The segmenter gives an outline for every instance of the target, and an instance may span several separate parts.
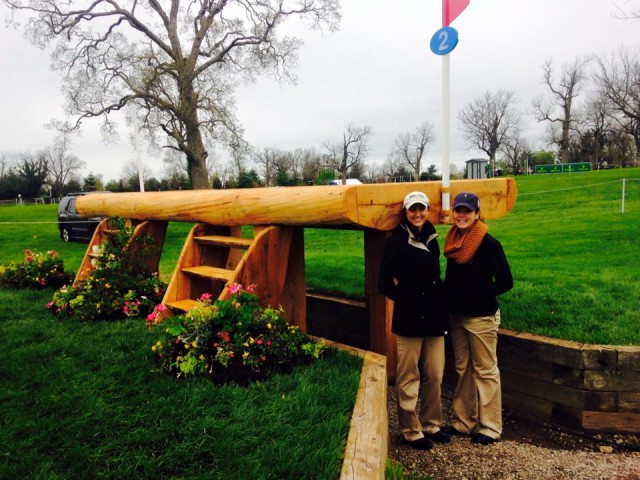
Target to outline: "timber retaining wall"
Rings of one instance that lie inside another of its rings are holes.
[[[640,433],[640,347],[590,345],[502,329],[499,333],[498,353],[502,382],[503,405],[519,416],[535,421],[545,422],[583,432]],[[368,347],[368,317],[364,303],[324,296],[307,295],[307,326],[309,333],[364,349]],[[447,341],[447,354],[445,382],[450,387],[455,386],[456,377],[451,347]]]

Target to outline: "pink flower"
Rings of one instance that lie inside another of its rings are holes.
[[[204,302],[205,302],[211,299],[212,298],[212,294],[208,293],[204,293],[200,296],[199,301]]]
[[[234,283],[229,286],[229,292],[232,296],[233,295],[237,293],[242,290],[242,285],[234,282]]]
[[[223,331],[219,332],[218,331],[218,336],[224,340],[225,342],[229,342],[230,340],[229,334],[227,332]]]
[[[251,283],[253,284],[248,285],[246,289],[246,291],[251,293],[255,293],[257,286],[255,283]]]
[[[262,345],[263,341],[260,339],[255,342],[259,345]]]

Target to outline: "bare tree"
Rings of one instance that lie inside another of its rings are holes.
[[[514,109],[515,95],[513,91],[498,90],[495,92],[487,91],[480,97],[469,103],[460,110],[457,117],[461,123],[463,134],[469,146],[478,148],[483,151],[489,156],[491,168],[495,172],[496,153],[504,142],[518,135],[521,122],[521,114]]]
[[[48,162],[48,177],[47,181],[51,185],[52,195],[57,197],[63,194],[65,184],[72,178],[80,173],[81,169],[86,166],[86,162],[82,161],[75,155],[67,154],[67,143],[59,143],[55,146],[44,151]]]
[[[559,79],[555,82],[553,75],[552,60],[547,60],[543,67],[543,81],[549,89],[552,95],[552,101],[544,101],[541,96],[534,100],[533,105],[536,112],[537,121],[544,121],[560,125],[560,136],[551,140],[559,146],[560,159],[562,163],[567,163],[569,159],[570,132],[574,125],[573,110],[575,98],[579,95],[586,76],[585,70],[590,60],[586,57],[576,57],[573,63],[563,65]]]
[[[338,0],[195,0],[187,2],[176,0],[142,2],[103,0],[86,1],[82,7],[76,1],[60,2],[36,0],[0,0],[18,15],[23,12],[29,16],[26,29],[35,44],[42,48],[56,42],[52,55],[53,68],[63,71],[68,113],[74,117],[73,128],[79,128],[83,120],[98,117],[104,120],[103,132],[113,133],[115,127],[110,115],[133,103],[139,121],[151,138],[186,154],[192,188],[208,188],[206,141],[222,141],[228,144],[240,142],[242,130],[234,114],[234,90],[239,83],[253,80],[262,73],[273,74],[279,79],[294,80],[292,73],[300,40],[287,35],[279,36],[280,27],[289,17],[298,17],[310,21],[312,27],[336,29],[340,18]]]
[[[423,121],[412,133],[402,133],[395,140],[392,148],[391,155],[402,161],[412,168],[415,173],[415,179],[419,180],[421,172],[421,162],[427,145],[434,140],[434,129],[433,125]]]
[[[622,48],[608,58],[602,57],[596,58],[598,68],[594,77],[600,94],[607,100],[612,111],[612,117],[634,140],[636,151],[640,151],[640,60],[638,51]]]
[[[514,175],[521,171],[524,171],[523,159],[530,150],[527,141],[520,136],[517,135],[510,138],[503,143],[500,149],[504,156],[506,164],[511,170]]]
[[[408,166],[406,162],[403,158],[397,156],[390,153],[383,164],[381,170],[384,177],[394,179],[397,177],[403,176],[407,173],[406,169]]]
[[[261,151],[257,153],[255,159],[255,163],[259,166],[261,174],[264,180],[266,186],[272,186],[274,175],[274,160],[278,153],[276,149],[270,147],[266,147]]]
[[[363,160],[368,153],[368,141],[372,131],[371,127],[367,126],[360,127],[350,124],[343,133],[343,138],[341,142],[325,143],[323,145],[328,151],[331,160],[336,170],[340,173],[343,184],[346,184],[347,175],[351,169]]]

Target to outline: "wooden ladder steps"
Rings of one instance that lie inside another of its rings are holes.
[[[215,235],[207,235],[205,236],[194,237],[194,240],[199,243],[211,245],[222,246],[232,248],[239,248],[246,249],[250,247],[253,242],[253,238],[235,237],[231,236]]]
[[[235,275],[235,271],[231,270],[203,265],[193,267],[183,268],[182,267],[181,271],[189,274],[194,275],[205,278],[217,280],[223,280],[228,281],[232,279]]]
[[[185,299],[181,300],[173,301],[166,304],[172,308],[186,312],[190,310],[198,307],[202,305],[201,302],[191,299]]]

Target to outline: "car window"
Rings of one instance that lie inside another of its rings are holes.
[[[66,209],[69,214],[75,214],[77,213],[76,209],[76,205],[77,197],[73,197],[75,198],[71,198],[67,207],[67,209]]]

